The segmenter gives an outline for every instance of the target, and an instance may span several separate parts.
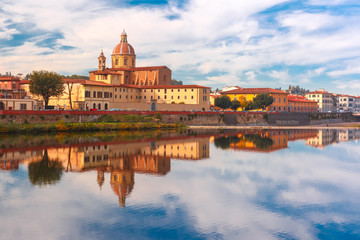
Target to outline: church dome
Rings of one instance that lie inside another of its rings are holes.
[[[127,41],[127,35],[125,31],[123,31],[123,33],[121,35],[121,40],[119,44],[114,48],[112,54],[120,54],[135,55],[135,53],[134,49]]]

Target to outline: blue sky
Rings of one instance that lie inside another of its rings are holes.
[[[35,0],[3,0],[0,6],[0,74],[10,71],[14,74],[21,73],[25,74],[40,69],[55,71],[62,74],[86,74],[97,67],[97,58],[102,48],[108,60],[113,49],[119,41],[121,32],[125,29],[128,34],[128,40],[137,53],[137,66],[167,65],[173,72],[173,78],[180,80],[187,84],[200,84],[217,88],[234,85],[245,87],[278,87],[287,88],[289,84],[296,85],[312,90],[323,88],[334,93],[360,94],[360,2],[356,0],[306,0],[300,1],[278,0],[225,0],[221,1],[205,0],[158,0],[130,0],[126,1],[94,0]],[[106,65],[110,68],[110,60]]]

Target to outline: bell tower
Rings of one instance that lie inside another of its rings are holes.
[[[103,50],[101,50],[100,56],[98,58],[98,70],[100,71],[104,71],[106,68],[106,58],[103,53]]]

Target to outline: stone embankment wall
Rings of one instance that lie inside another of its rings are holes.
[[[56,123],[61,119],[65,122],[91,122],[96,120],[105,115],[115,115],[119,114],[128,115],[153,115],[160,112],[163,123],[183,123],[186,125],[200,125],[204,126],[209,125],[257,126],[264,126],[268,125],[275,126],[302,126],[329,123],[338,122],[351,122],[357,119],[350,113],[289,113],[285,112],[281,113],[275,112],[268,113],[260,112],[214,112],[172,111],[160,111],[156,112],[146,111],[98,111],[94,112],[88,111],[0,111],[0,124],[19,123]]]
[[[356,118],[350,113],[308,113],[284,112],[277,114],[270,114],[267,121],[269,125],[282,126],[296,126],[313,125],[329,123],[352,122],[356,121]]]

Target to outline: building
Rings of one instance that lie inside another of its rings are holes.
[[[11,76],[0,76],[0,110],[33,110],[37,109],[43,105],[40,102],[29,98],[25,90],[21,89],[21,85],[22,81],[19,77]]]
[[[289,112],[318,112],[318,103],[315,101],[313,101],[309,100],[302,96],[289,95],[288,98],[289,107],[288,108]]]
[[[11,76],[1,76],[0,74],[0,98],[4,99],[24,99],[26,95],[26,92],[22,89],[20,88],[20,84],[21,80],[19,77]]]
[[[360,110],[360,97],[358,97],[347,95],[343,95],[339,94],[337,95],[336,96],[336,101],[337,111],[355,112],[359,112]]]
[[[306,98],[312,101],[316,101],[318,104],[319,112],[329,112],[336,111],[336,98],[333,94],[328,92],[323,89],[322,89],[312,92],[306,93]]]
[[[141,86],[148,85],[171,85],[171,70],[165,66],[136,67],[136,57],[134,49],[128,42],[127,35],[124,30],[121,36],[120,44],[117,44],[113,50],[111,57],[112,67],[107,69],[106,64],[106,59],[102,50],[98,60],[98,70],[92,71],[90,73],[90,80],[97,81],[102,81],[111,84],[117,84],[115,85],[124,84],[137,85]]]
[[[223,95],[229,96],[229,97],[231,101],[236,100],[238,100],[243,97],[248,101],[252,101],[258,94],[262,93],[266,93],[273,97],[273,102],[267,109],[267,110],[280,111],[288,111],[288,101],[287,97],[288,93],[284,91],[274,89],[270,88],[240,88],[238,89],[232,90],[220,93]]]
[[[102,50],[98,60],[98,70],[90,71],[90,80],[78,79],[64,79],[65,85],[65,90],[61,97],[51,97],[48,103],[56,108],[70,109],[70,98],[72,109],[87,110],[93,109],[106,110],[114,108],[124,110],[157,110],[162,111],[171,110],[175,111],[192,110],[204,111],[210,109],[210,87],[195,85],[171,85],[171,70],[165,66],[141,67],[136,67],[136,57],[134,49],[128,42],[126,33],[122,32],[120,43],[116,45],[112,53],[112,68],[106,68],[106,58]],[[23,83],[23,87],[26,91],[30,90],[28,81]]]

